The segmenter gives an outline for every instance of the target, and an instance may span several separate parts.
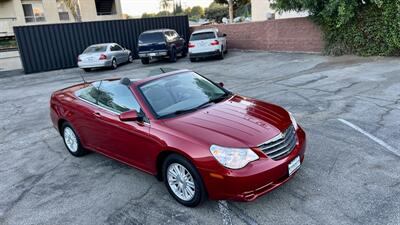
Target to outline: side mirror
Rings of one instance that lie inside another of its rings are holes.
[[[220,87],[224,87],[224,83],[223,82],[219,82],[218,84]]]
[[[129,110],[131,111],[127,111],[120,114],[119,117],[121,121],[140,121],[141,117],[142,116],[139,116],[136,110]]]
[[[228,35],[224,33],[223,32],[223,37],[226,37]]]

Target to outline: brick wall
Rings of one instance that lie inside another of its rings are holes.
[[[313,23],[309,18],[291,18],[290,19],[268,20],[268,21],[234,24],[225,24],[202,26],[191,27],[191,31],[211,27],[217,27],[221,33],[227,33],[228,48],[235,49],[254,50],[277,51],[306,52],[321,52],[324,44],[322,38],[322,34],[318,26]]]

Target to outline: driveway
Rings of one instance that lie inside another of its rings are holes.
[[[0,224],[207,224],[249,224],[400,224],[400,60],[396,58],[325,57],[320,55],[231,51],[223,61],[218,60],[190,63],[188,58],[179,60],[176,64],[161,62],[144,66],[137,60],[114,71],[104,70],[85,73],[76,68],[35,74],[0,78]],[[168,67],[192,69],[216,81],[224,82],[226,88],[243,95],[259,98],[283,106],[294,114],[307,133],[308,143],[304,164],[294,178],[280,188],[250,203],[223,201],[207,201],[198,208],[187,208],[180,205],[171,198],[163,184],[152,176],[95,153],[79,158],[72,157],[66,150],[59,135],[52,127],[49,116],[49,97],[53,91],[81,81],[80,75],[84,75],[87,80],[125,76],[132,78],[142,78],[158,67]]]
[[[22,64],[20,60],[19,53],[18,51],[13,51],[1,52],[0,50],[0,77],[7,75],[16,74],[14,73],[19,72],[19,74],[22,70]]]

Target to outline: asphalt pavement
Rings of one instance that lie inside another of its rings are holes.
[[[25,75],[0,77],[0,224],[94,224],[245,224],[249,225],[268,224],[400,224],[400,59],[379,57],[363,58],[351,56],[331,57],[309,54],[230,51],[224,60],[210,60],[192,63],[186,57],[173,64],[163,61],[144,66],[136,59],[134,63],[121,66],[116,70],[100,70],[86,73],[76,68]],[[226,88],[243,95],[257,98],[280,105],[293,113],[307,134],[307,147],[305,160],[295,177],[286,184],[253,202],[208,201],[196,208],[185,208],[172,199],[163,184],[150,175],[95,153],[79,158],[72,157],[64,147],[61,137],[52,126],[49,116],[49,99],[52,91],[81,82],[80,74],[89,80],[113,77],[143,78],[158,67],[182,68],[194,70],[217,82],[224,82]]]

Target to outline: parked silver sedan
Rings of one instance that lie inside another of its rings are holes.
[[[89,71],[93,68],[108,67],[113,69],[117,68],[119,64],[127,62],[133,62],[133,57],[131,51],[122,47],[116,43],[105,43],[99,44],[92,45],[85,49],[83,53],[78,56],[78,64],[79,68],[86,70],[84,71]]]

